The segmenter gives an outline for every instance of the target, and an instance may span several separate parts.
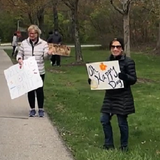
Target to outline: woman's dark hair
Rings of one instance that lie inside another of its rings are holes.
[[[110,43],[109,45],[109,49],[111,49],[112,44],[114,41],[118,41],[121,45],[121,46],[124,51],[124,42],[123,38],[114,38]]]

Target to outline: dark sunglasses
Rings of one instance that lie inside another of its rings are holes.
[[[120,45],[114,46],[116,45],[111,45],[112,50],[113,49],[116,48],[119,49],[123,47]]]

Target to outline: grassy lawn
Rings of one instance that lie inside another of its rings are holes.
[[[56,125],[62,137],[73,154],[76,160],[160,160],[160,84],[160,57],[141,53],[132,53],[132,58],[135,60],[138,79],[137,84],[132,87],[135,102],[136,114],[130,115],[128,119],[130,128],[129,147],[129,152],[123,153],[118,150],[119,144],[119,129],[117,125],[117,120],[115,116],[113,117],[112,122],[116,149],[113,151],[105,151],[101,149],[104,139],[101,125],[99,120],[100,116],[100,110],[104,95],[104,91],[91,91],[87,82],[88,77],[85,65],[73,66],[75,65],[68,65],[75,61],[74,60],[74,50],[72,50],[71,57],[67,58],[62,58],[62,67],[52,67],[49,61],[46,61],[46,75],[44,87],[45,91],[45,109],[54,125]],[[107,51],[94,48],[85,48],[83,51],[84,61],[89,62],[104,61],[109,54]],[[12,51],[6,50],[9,55]]]

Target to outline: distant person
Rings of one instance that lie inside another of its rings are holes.
[[[51,53],[49,50],[48,43],[40,38],[41,31],[38,26],[34,25],[30,25],[28,29],[28,38],[22,41],[22,42],[19,48],[17,56],[17,60],[20,65],[23,65],[23,60],[27,59],[30,57],[34,56],[36,60],[41,78],[42,78],[42,81],[44,81],[45,75],[44,59],[48,54],[52,54]],[[36,115],[35,104],[35,91],[36,93],[38,105],[38,113],[40,117],[43,117],[44,115],[44,111],[43,107],[44,103],[44,95],[43,86],[41,87],[36,89],[32,91],[28,92],[28,100],[30,107],[29,117],[33,117]]]
[[[17,33],[14,33],[12,40],[12,44],[11,42],[13,48],[12,51],[12,58],[14,56],[16,47],[18,46],[18,40]]]
[[[49,38],[47,40],[48,43],[59,44],[60,46],[62,42],[62,38],[58,31],[59,30],[54,30],[54,34],[51,30],[51,32],[49,32]],[[60,55],[56,55],[56,52],[54,56],[53,54],[51,57],[51,62],[53,67],[55,65],[60,66],[61,64],[61,56]]]
[[[108,59],[107,61],[111,61],[118,60],[120,67],[119,79],[123,80],[124,84],[124,88],[120,89],[116,89],[106,90],[101,111],[102,115],[101,116],[101,123],[103,127],[104,135],[105,139],[103,148],[108,150],[110,149],[114,149],[114,144],[112,128],[111,123],[112,116],[115,115],[117,116],[118,123],[120,131],[120,148],[123,152],[128,150],[128,144],[129,130],[128,123],[127,119],[129,114],[135,113],[135,110],[133,97],[131,89],[131,85],[133,85],[136,83],[137,79],[135,65],[135,61],[128,57],[123,53],[124,49],[124,44],[123,39],[119,38],[115,38],[110,42],[109,47],[111,54]],[[88,79],[88,83],[91,84],[91,79]]]

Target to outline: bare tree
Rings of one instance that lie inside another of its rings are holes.
[[[59,27],[58,26],[58,12],[57,7],[59,0],[53,0],[53,17],[54,29],[57,29],[57,31]]]
[[[122,8],[119,8],[118,5],[115,4],[115,0],[110,0],[111,5],[121,14],[123,15],[123,23],[124,39],[125,48],[124,52],[128,55],[126,56],[130,56],[130,31],[129,20],[129,15],[131,2],[134,0],[119,0],[122,5]]]
[[[81,46],[79,38],[79,30],[78,15],[78,6],[79,0],[61,0],[63,1],[65,5],[69,7],[71,11],[71,16],[73,29],[73,33],[75,46],[75,54],[76,62],[80,62],[83,61],[82,50],[81,51]]]

